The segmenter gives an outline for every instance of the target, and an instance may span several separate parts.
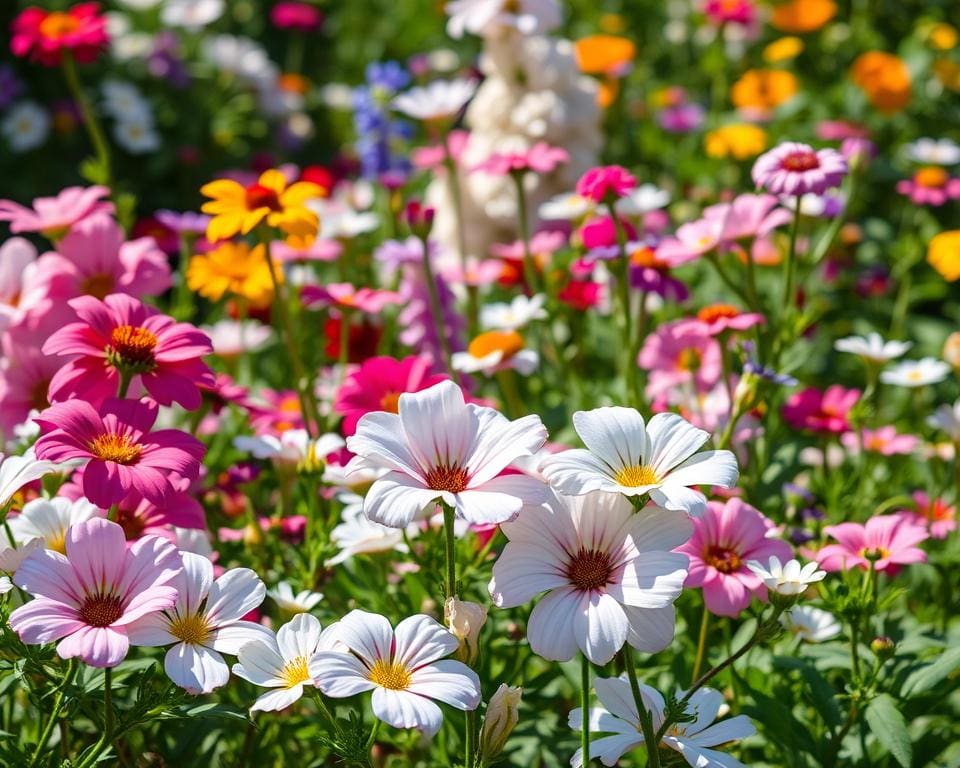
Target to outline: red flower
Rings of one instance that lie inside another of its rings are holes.
[[[35,7],[26,8],[14,21],[12,27],[11,50],[17,56],[30,58],[45,66],[57,66],[62,62],[63,52],[67,51],[78,63],[89,63],[95,60],[108,43],[106,28],[106,18],[99,13],[99,3],[78,3],[66,12],[55,11],[51,12]]]

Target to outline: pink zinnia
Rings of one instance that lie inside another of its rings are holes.
[[[929,205],[935,207],[943,206],[947,201],[960,199],[960,178],[950,176],[948,172],[942,168],[934,166],[918,169],[911,179],[899,181],[896,186],[896,191],[900,194],[906,196],[916,205]]]
[[[311,309],[324,306],[332,306],[344,311],[358,310],[362,312],[373,313],[380,313],[386,306],[401,303],[402,297],[397,293],[393,291],[363,287],[358,289],[349,283],[332,283],[322,286],[307,285],[301,290],[301,298],[304,306]]]
[[[674,551],[686,554],[691,562],[684,587],[702,587],[706,609],[717,615],[735,617],[749,605],[752,594],[762,600],[766,599],[767,591],[762,582],[746,565],[748,561],[755,560],[765,564],[772,555],[785,562],[793,556],[788,543],[767,536],[774,524],[758,511],[738,498],[732,498],[723,503],[712,501],[707,504],[707,509],[701,517],[693,519],[694,532],[689,541]]]
[[[116,394],[120,382],[127,377],[133,395],[137,397],[141,386],[160,404],[169,405],[174,401],[191,411],[201,405],[200,386],[212,388],[215,383],[212,372],[200,358],[213,352],[210,339],[191,324],[179,323],[127,294],[111,294],[102,301],[91,296],[83,296],[69,301],[79,319],[52,334],[41,349],[47,355],[76,355],[53,377],[48,398],[54,402],[76,397],[99,403]]]
[[[838,186],[847,173],[847,164],[842,155],[833,149],[816,150],[808,145],[796,142],[784,142],[760,156],[753,165],[752,177],[756,185],[775,195],[801,195],[809,193],[821,194],[830,188]]]
[[[932,498],[926,493],[922,491],[915,491],[912,495],[914,502],[914,508],[910,510],[904,510],[903,513],[912,516],[915,523],[923,525],[927,527],[932,537],[936,539],[945,539],[951,531],[956,530],[955,507],[949,504],[941,497]]]
[[[549,173],[561,164],[569,161],[569,155],[565,149],[551,146],[545,142],[537,142],[524,152],[517,152],[493,153],[483,162],[475,166],[472,170],[485,172],[492,175],[507,175],[513,173],[523,173],[529,171],[536,173]]]
[[[914,522],[911,516],[903,514],[894,514],[873,517],[864,525],[850,522],[825,527],[824,532],[838,542],[821,548],[816,554],[816,558],[823,570],[832,571],[848,570],[855,567],[867,570],[873,560],[875,570],[895,575],[902,565],[926,561],[926,553],[916,545],[927,539],[929,535],[925,527]]]
[[[710,336],[715,336],[732,331],[744,331],[754,326],[765,322],[763,315],[757,313],[741,312],[737,307],[726,304],[713,304],[700,309],[695,318],[678,321],[682,329],[684,323],[698,329]]]
[[[66,556],[42,547],[31,553],[16,571],[13,582],[36,598],[11,612],[9,625],[25,644],[42,644],[58,641],[57,654],[64,659],[79,657],[84,663],[96,667],[114,667],[126,657],[130,644],[126,628],[130,623],[147,615],[171,608],[176,603],[177,591],[172,582],[182,569],[180,555],[171,543],[158,537],[145,537],[128,549],[121,526],[101,518],[93,518],[69,527],[65,541]]]
[[[838,385],[832,385],[822,392],[815,388],[807,388],[791,395],[781,410],[783,417],[792,428],[805,429],[815,432],[839,434],[848,431],[850,427],[848,417],[851,410],[859,398],[860,390],[848,389]]]
[[[114,210],[113,203],[100,199],[109,196],[109,188],[102,186],[70,187],[64,189],[55,197],[42,197],[34,199],[31,209],[9,200],[0,200],[0,221],[8,222],[12,233],[38,232],[52,240],[58,240],[73,226],[95,213],[113,214]]]
[[[91,63],[108,44],[106,17],[100,14],[98,2],[88,2],[75,5],[66,12],[48,11],[35,7],[26,8],[12,23],[11,51],[18,57],[29,57],[45,66],[60,66],[65,51],[79,63]]]
[[[58,462],[74,459],[89,459],[83,471],[83,492],[87,499],[104,510],[120,502],[134,489],[156,504],[164,504],[176,490],[172,473],[191,480],[198,476],[205,446],[189,434],[173,429],[150,431],[157,417],[158,405],[150,401],[109,399],[101,405],[99,411],[86,401],[74,400],[53,404],[34,419],[45,433],[35,443],[37,458]]]
[[[757,19],[757,8],[752,0],[706,0],[703,5],[704,14],[711,23],[718,26],[730,23],[745,26],[753,26]]]
[[[863,429],[859,437],[853,432],[844,433],[841,437],[842,444],[847,448],[854,451],[861,449],[868,452],[878,453],[884,456],[913,453],[920,441],[916,436],[897,433],[896,426],[886,425],[873,430],[869,429]]]
[[[312,5],[302,2],[283,1],[278,3],[271,9],[270,18],[274,26],[280,29],[291,29],[303,32],[311,32],[319,29],[323,19],[321,11]]]
[[[365,414],[377,411],[398,412],[399,395],[408,392],[418,392],[429,388],[448,377],[430,372],[432,363],[431,358],[415,355],[398,360],[388,356],[370,358],[362,363],[359,368],[348,376],[336,394],[333,410],[344,415],[342,427],[343,434],[349,436],[355,433],[358,420]]]
[[[647,395],[652,399],[665,391],[678,386],[692,386],[696,392],[703,393],[710,391],[722,376],[721,349],[717,341],[708,334],[705,329],[693,325],[688,321],[681,320],[660,325],[655,332],[647,337],[638,357],[638,365],[649,373]]]
[[[636,178],[621,166],[603,166],[592,168],[581,176],[576,185],[576,193],[597,203],[609,202],[610,198],[620,198],[637,186]]]
[[[657,247],[656,252],[659,259],[672,268],[697,259],[713,251],[720,245],[723,225],[721,221],[703,218],[683,224],[677,230],[674,236],[664,239]]]

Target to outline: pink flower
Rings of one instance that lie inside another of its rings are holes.
[[[846,389],[838,385],[832,385],[822,392],[815,388],[807,388],[791,395],[782,409],[782,416],[792,428],[805,429],[815,432],[839,434],[848,431],[850,427],[848,417],[851,410],[859,398],[861,391],[854,389]]]
[[[945,169],[935,166],[920,168],[911,179],[899,181],[896,186],[896,191],[900,194],[906,196],[916,205],[929,205],[935,207],[943,206],[947,201],[960,199],[960,178],[950,176]]]
[[[620,198],[637,186],[636,178],[621,166],[603,166],[593,168],[584,173],[577,182],[576,189],[577,194],[598,203],[607,202],[611,198]]]
[[[64,189],[55,197],[46,197],[36,198],[33,202],[33,208],[27,208],[9,200],[0,200],[0,221],[8,222],[12,233],[38,232],[53,240],[61,238],[71,227],[95,213],[113,214],[114,210],[113,203],[100,199],[109,195],[109,188],[102,186],[85,187],[69,187]]]
[[[333,306],[346,311],[356,310],[375,314],[381,312],[386,306],[401,303],[402,297],[397,293],[393,291],[363,287],[358,289],[349,283],[331,283],[324,286],[307,285],[301,290],[301,299],[307,308],[312,309],[323,306]]]
[[[859,437],[853,432],[844,433],[841,437],[842,444],[851,451],[857,451],[862,447],[863,451],[878,453],[885,456],[913,453],[920,441],[916,436],[904,434],[898,434],[895,427],[891,425],[886,425],[873,430],[863,429]]]
[[[741,194],[729,203],[721,203],[706,208],[703,213],[704,219],[721,222],[720,239],[725,245],[748,239],[767,236],[776,228],[788,223],[792,220],[791,212],[780,206],[780,200],[773,195],[759,194]]]
[[[318,30],[323,20],[322,12],[314,6],[304,2],[283,1],[278,3],[271,9],[270,16],[271,22],[279,29],[291,29],[303,32],[310,32]]]
[[[742,313],[734,306],[726,304],[715,304],[704,307],[698,311],[696,318],[678,321],[681,325],[685,323],[702,331],[710,336],[716,336],[729,331],[744,331],[754,326],[765,322],[763,315],[756,313]]]
[[[36,247],[23,237],[11,237],[0,246],[0,332],[17,323],[33,311],[43,312],[47,301],[47,292],[38,272]]]
[[[717,27],[729,23],[744,26],[753,26],[757,20],[757,8],[752,0],[706,0],[703,4],[703,11],[709,22]]]
[[[710,219],[700,219],[681,225],[677,230],[674,237],[668,237],[657,247],[656,251],[658,258],[670,267],[675,267],[694,260],[713,251],[720,244],[723,225],[721,221]]]
[[[12,25],[11,50],[18,57],[28,57],[47,67],[60,66],[65,51],[79,63],[91,63],[107,45],[106,17],[100,14],[98,2],[87,2],[75,5],[66,12],[54,11],[50,12],[36,7],[30,7],[21,12]]]
[[[850,522],[825,527],[823,531],[839,543],[821,547],[815,557],[825,571],[847,570],[855,567],[867,570],[872,559],[876,571],[896,574],[902,565],[926,561],[926,553],[916,545],[929,537],[925,526],[917,524],[908,514],[895,514],[873,517],[864,525]]]
[[[474,171],[483,171],[489,174],[502,176],[514,173],[523,173],[529,171],[536,173],[549,173],[561,164],[568,162],[570,158],[566,150],[558,147],[554,147],[544,142],[537,142],[524,152],[493,153],[483,162],[473,167]]]
[[[445,162],[447,150],[443,144],[439,144],[420,148],[414,150],[411,155],[412,164],[416,168],[423,170],[441,171]],[[452,130],[447,137],[447,145],[454,162],[458,163],[468,145],[470,136],[469,132],[464,130]]]
[[[173,473],[191,480],[198,476],[204,445],[187,433],[170,429],[151,432],[158,410],[156,403],[145,401],[109,399],[98,410],[82,399],[53,404],[35,418],[44,433],[34,445],[38,458],[59,462],[71,459],[89,459],[83,471],[83,490],[87,500],[104,509],[120,502],[134,489],[156,504],[164,504],[175,491]]]
[[[175,401],[190,411],[199,408],[201,401],[200,385],[211,389],[215,382],[211,371],[202,361],[202,356],[213,352],[209,337],[190,324],[180,323],[126,294],[111,294],[102,301],[91,296],[82,296],[68,302],[80,321],[69,324],[52,334],[41,350],[47,355],[77,355],[55,375],[50,386],[49,399],[53,402],[79,397],[97,404],[115,395],[123,376],[130,377],[131,392],[138,393],[141,385],[159,404],[168,405]]]
[[[816,127],[816,135],[819,140],[824,141],[841,141],[848,138],[865,138],[869,137],[869,131],[864,127],[858,124],[852,122],[840,120],[825,120],[818,123]]]
[[[788,543],[767,536],[774,524],[758,511],[738,498],[732,498],[723,503],[714,501],[708,502],[707,509],[700,518],[693,518],[694,534],[688,542],[673,551],[687,554],[690,561],[689,572],[684,587],[702,587],[705,604],[709,611],[717,615],[735,617],[749,605],[752,594],[762,600],[766,599],[767,591],[762,582],[747,566],[747,561],[767,562],[772,555],[785,562],[793,556]]]
[[[660,325],[655,332],[647,336],[638,358],[638,365],[650,374],[646,394],[652,399],[672,387],[693,385],[697,392],[708,392],[720,379],[722,370],[721,349],[717,341],[702,328],[682,320]]]
[[[303,247],[295,247],[286,242],[282,241],[272,243],[271,255],[274,260],[282,263],[299,262],[322,261],[326,262],[335,261],[340,255],[344,247],[336,240],[317,238],[311,243]]]
[[[752,177],[756,185],[775,195],[800,195],[810,193],[821,194],[830,188],[838,186],[847,173],[847,164],[841,154],[832,149],[815,150],[808,145],[796,142],[784,142],[760,156],[753,165]]]
[[[387,356],[370,358],[362,363],[357,370],[350,374],[338,390],[333,409],[344,416],[342,427],[344,435],[349,436],[355,433],[358,420],[365,414],[377,411],[398,412],[399,396],[406,392],[417,392],[430,388],[447,377],[430,373],[432,363],[431,358],[413,355],[400,360]]]
[[[121,526],[97,516],[69,527],[65,540],[66,556],[40,547],[24,560],[13,579],[18,586],[36,598],[15,610],[9,616],[10,626],[25,644],[42,644],[58,641],[57,654],[64,659],[79,657],[84,663],[96,667],[114,667],[126,657],[130,644],[126,628],[132,621],[174,606],[178,591],[170,584],[183,568],[176,547],[159,537],[145,537],[128,549]]]
[[[598,258],[615,258],[620,254],[617,242],[617,232],[615,222],[611,216],[600,215],[593,217],[581,227],[579,233],[583,246],[589,250],[604,249],[610,249],[609,253],[601,251],[593,257]],[[619,219],[628,240],[634,240],[636,236],[636,229],[627,220]]]
[[[912,495],[914,502],[914,509],[902,510],[902,514],[911,515],[915,523],[927,527],[931,536],[936,539],[944,539],[957,528],[955,507],[950,505],[940,497],[932,498],[926,493],[922,491],[915,491]]]
[[[49,405],[48,392],[50,381],[62,365],[63,361],[42,353],[38,346],[32,343],[23,343],[8,337],[4,352],[6,356],[5,365],[0,368],[0,429],[10,438],[13,428],[27,420],[31,410],[43,410]]]

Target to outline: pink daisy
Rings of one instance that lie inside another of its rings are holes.
[[[593,168],[584,173],[577,182],[576,189],[577,194],[598,203],[607,202],[611,198],[620,198],[637,186],[636,178],[621,166],[603,166]]]
[[[960,178],[950,176],[945,169],[935,166],[928,166],[918,170],[911,179],[899,181],[896,186],[896,191],[900,194],[906,196],[916,205],[929,205],[935,207],[943,206],[947,201],[960,199]]]
[[[38,232],[52,240],[58,240],[73,226],[95,213],[113,214],[114,210],[114,203],[100,199],[109,196],[109,188],[100,185],[88,187],[69,187],[64,189],[55,197],[42,197],[34,199],[32,208],[28,208],[9,200],[0,200],[0,221],[7,221],[12,233]]]
[[[489,174],[503,176],[515,173],[523,173],[530,171],[537,173],[550,173],[560,165],[569,161],[570,157],[566,150],[559,147],[554,147],[542,141],[534,144],[524,152],[496,152],[492,154],[483,162],[473,167],[473,171],[482,171]]]
[[[898,434],[895,427],[891,425],[886,425],[873,430],[869,429],[863,429],[859,437],[853,432],[844,433],[841,437],[841,442],[848,450],[855,451],[861,449],[868,452],[878,453],[884,456],[903,455],[912,453],[921,442],[916,436],[905,434]]]
[[[842,155],[833,149],[814,150],[810,145],[794,142],[784,142],[760,156],[753,165],[752,177],[756,185],[775,195],[801,195],[809,193],[821,194],[830,188],[838,186],[847,173],[847,165]]]
[[[703,212],[703,219],[710,221],[717,221],[721,223],[720,240],[726,245],[749,239],[768,236],[773,230],[790,222],[792,218],[791,212],[780,206],[780,198],[765,194],[740,194],[731,203],[720,203],[707,207]]]
[[[442,144],[437,144],[416,149],[412,151],[411,159],[415,168],[423,170],[430,170],[436,172],[442,172],[446,158],[447,148]],[[467,147],[470,136],[469,132],[464,130],[453,130],[447,136],[447,146],[455,163],[459,161]]]
[[[915,523],[927,526],[931,536],[936,539],[944,539],[957,528],[957,523],[955,518],[956,510],[941,497],[932,498],[926,493],[922,491],[915,491],[912,495],[914,502],[914,509],[902,511],[903,513],[912,515]]]
[[[708,503],[706,512],[699,518],[693,518],[694,534],[688,542],[673,551],[687,554],[690,561],[689,572],[684,587],[702,587],[706,609],[717,615],[736,617],[749,605],[752,594],[765,601],[767,591],[760,578],[748,568],[747,562],[753,560],[766,563],[772,555],[785,562],[793,556],[788,543],[767,537],[774,524],[758,511],[738,498],[732,498],[723,503],[712,501]]]
[[[36,598],[11,612],[9,624],[25,644],[42,644],[58,641],[57,654],[64,659],[79,657],[84,663],[96,667],[114,667],[125,658],[131,645],[126,628],[133,621],[173,606],[177,598],[176,588],[170,584],[183,568],[176,548],[169,542],[157,537],[145,537],[128,549],[121,526],[98,517],[71,526],[66,533],[65,556],[45,548],[36,549],[22,563],[13,579],[16,584]]]
[[[722,373],[721,347],[701,325],[693,325],[687,319],[663,324],[647,337],[638,357],[639,366],[650,373],[646,392],[650,398],[679,385],[692,386],[699,392],[709,391],[720,380]]]
[[[364,312],[376,314],[380,312],[387,306],[401,303],[402,297],[397,293],[393,291],[363,287],[358,289],[349,283],[332,283],[322,286],[308,285],[301,290],[301,298],[304,305],[310,309],[326,306],[332,306],[344,311],[358,310]]]
[[[849,430],[849,413],[860,397],[860,391],[855,389],[846,389],[838,385],[833,385],[822,391],[811,387],[792,394],[782,408],[782,415],[789,425],[796,429],[806,429],[814,432],[840,434]]]
[[[83,471],[83,493],[89,501],[104,509],[120,502],[134,489],[155,503],[164,504],[176,491],[173,473],[190,480],[198,476],[204,445],[185,432],[170,429],[151,432],[159,407],[151,401],[109,399],[101,405],[99,411],[86,401],[76,399],[52,405],[35,418],[44,433],[34,445],[38,458],[59,462],[71,459],[89,459]]]
[[[850,522],[825,527],[824,532],[838,542],[821,548],[815,555],[823,570],[834,572],[854,568],[869,569],[871,559],[877,571],[896,574],[902,565],[927,561],[926,553],[916,545],[930,537],[925,526],[915,523],[912,516],[904,514],[874,516],[864,525]]]

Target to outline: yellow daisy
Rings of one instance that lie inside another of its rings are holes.
[[[244,242],[226,242],[210,252],[191,256],[186,275],[187,285],[194,292],[213,301],[218,301],[226,294],[244,298],[254,308],[263,308],[270,305],[273,299],[274,290],[263,244],[251,248]],[[277,269],[277,278],[282,280],[283,272]]]

